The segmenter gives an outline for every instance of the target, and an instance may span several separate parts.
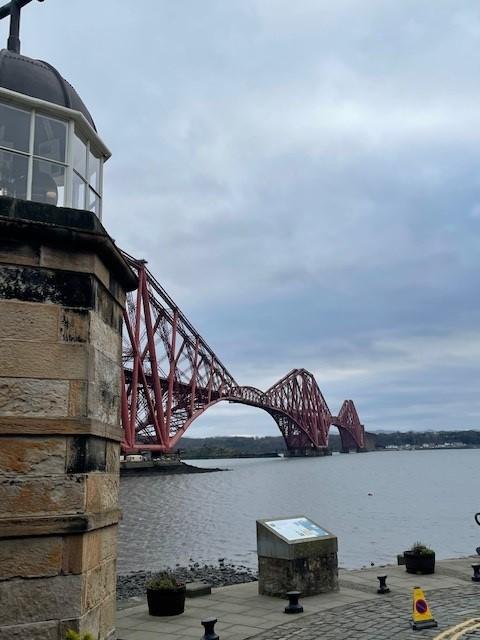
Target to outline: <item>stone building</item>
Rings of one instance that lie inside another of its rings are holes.
[[[95,639],[115,638],[116,527],[118,522],[122,310],[126,291],[136,288],[136,279],[101,223],[103,165],[110,155],[95,128],[94,121],[77,93],[51,65],[23,56],[10,37],[8,50],[0,51],[0,639],[61,640],[68,629],[91,633]]]

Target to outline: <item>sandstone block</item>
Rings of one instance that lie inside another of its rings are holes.
[[[79,435],[83,434],[101,437],[117,442],[122,441],[123,433],[119,425],[110,425],[93,419],[85,418],[42,418],[18,417],[3,417],[0,413],[0,435],[16,435],[20,433],[31,435],[39,435],[44,434],[45,436],[56,435]]]
[[[116,508],[118,504],[119,482],[119,477],[117,474],[97,473],[92,473],[87,475],[86,486],[86,512],[96,512],[107,511]]]
[[[112,560],[104,562],[86,573],[85,578],[83,600],[83,611],[87,611],[97,606],[101,603],[108,597],[115,594],[116,584],[116,560]]]
[[[105,640],[114,640],[116,637],[114,628],[116,613],[116,602],[115,593],[106,597],[100,604],[84,613],[81,617],[69,620],[63,620],[60,624],[60,637],[63,638],[67,630],[71,629],[81,634],[90,633],[95,638],[99,637]]]
[[[63,537],[63,545],[64,543],[62,558],[62,573],[67,574],[81,574],[84,569],[84,563],[83,559],[84,553],[84,541],[87,534],[80,533]]]
[[[0,438],[0,476],[11,474],[25,474],[34,475],[61,474],[65,472],[66,443],[64,438],[46,437],[7,437]]]
[[[121,362],[122,348],[122,342],[121,335],[114,329],[103,321],[97,313],[91,311],[90,316],[90,339],[93,346],[104,355],[118,364]]]
[[[60,638],[63,640],[67,631],[72,630],[77,632],[82,636],[86,633],[90,633],[95,639],[101,637],[103,640],[103,636],[99,636],[100,623],[101,605],[87,612],[80,617],[67,620],[62,620],[60,623]]]
[[[83,566],[84,570],[89,570],[94,568],[102,563],[115,560],[116,556],[117,542],[117,525],[107,527],[88,533],[84,536],[83,559]]]
[[[117,442],[107,442],[106,449],[106,471],[109,473],[119,473],[120,465],[120,448]]]
[[[120,426],[120,404],[121,400],[120,389],[121,384],[119,371],[110,371],[112,382],[108,382],[104,379],[100,379],[94,383],[89,383],[88,388],[88,402],[87,417],[110,426]],[[114,379],[118,384],[113,384]]]
[[[88,386],[87,381],[78,380],[72,380],[69,384],[68,413],[69,416],[74,417],[87,417]]]
[[[63,564],[63,573],[81,573],[91,570],[108,561],[112,561],[116,559],[117,526],[113,525],[82,534],[67,536],[64,541]]]
[[[18,476],[13,478],[5,477],[0,477],[0,505],[2,505],[2,518],[27,515],[46,515],[80,513],[84,512],[85,502],[85,475],[76,476],[30,477]],[[113,500],[113,492],[109,501]]]
[[[38,343],[17,341],[0,341],[0,361],[2,365],[2,374],[7,377],[14,377],[37,378],[66,380],[73,379],[87,379],[88,347],[76,344],[50,344],[46,345]]]
[[[116,613],[116,597],[114,592],[104,600],[100,608],[100,631],[101,637],[107,638],[114,637],[109,634],[112,634],[115,627]]]
[[[40,248],[38,244],[29,242],[28,244],[24,242],[11,238],[0,238],[0,263],[24,265],[38,265],[40,261]]]
[[[94,274],[102,283],[105,287],[109,288],[109,272],[106,268],[101,260],[95,255],[90,253],[72,252],[63,251],[57,247],[43,245],[40,249],[40,264],[48,268],[77,271]]]
[[[89,253],[74,251],[66,251],[61,249],[57,246],[51,246],[44,243],[40,248],[40,263],[42,267],[89,273],[93,271],[93,254]]]
[[[66,468],[68,473],[85,473],[97,471],[105,471],[106,467],[106,441],[102,438],[98,438],[82,435],[68,438],[67,443],[67,464]]]
[[[28,578],[46,577],[58,575],[62,568],[63,546],[63,538],[58,536],[50,537],[37,537],[25,539],[7,539],[2,541],[0,545],[0,581],[17,577]]]
[[[40,622],[33,624],[23,624],[10,626],[4,626],[0,627],[0,640],[59,640],[58,630],[59,626],[57,621],[49,621],[47,622]]]
[[[47,380],[27,378],[0,377],[0,415],[5,416],[50,417],[64,417],[68,416],[69,388],[68,382],[63,380]]]
[[[120,334],[122,330],[123,316],[122,308],[115,297],[115,291],[111,293],[112,286],[108,289],[103,286],[99,281],[95,281],[94,294],[95,303],[94,308],[104,322],[110,326]]]
[[[58,328],[58,308],[56,305],[11,301],[2,301],[0,308],[0,325],[2,329],[1,334],[1,339],[16,339],[49,342],[54,342],[57,340]]]
[[[93,353],[93,357],[90,362],[88,398],[88,417],[113,425],[118,425],[120,421],[120,402],[121,374],[119,362],[111,359],[105,356],[94,348]]]
[[[95,254],[93,260],[94,268],[94,272],[97,277],[107,289],[110,289],[111,278],[111,274],[109,270],[105,266],[101,259]]]
[[[62,305],[66,307],[91,308],[93,303],[94,276],[77,272],[42,269],[17,264],[11,265],[0,265],[0,298],[26,302]]]
[[[113,525],[118,523],[121,513],[120,509],[113,509],[107,512],[85,514],[81,513],[58,515],[59,514],[48,515],[20,516],[4,517],[0,518],[0,539],[4,538],[23,537],[26,535],[36,536],[49,535],[64,535],[68,536],[78,534]]]
[[[60,313],[59,324],[59,339],[65,342],[75,342],[86,343],[89,339],[89,314],[88,310],[82,309],[71,309],[63,308]]]
[[[25,580],[21,578],[0,582],[0,625],[13,625],[77,617],[81,615],[83,577],[79,575],[59,575],[54,577]]]

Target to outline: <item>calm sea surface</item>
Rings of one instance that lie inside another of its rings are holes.
[[[434,548],[438,558],[454,557],[473,553],[480,544],[480,528],[473,520],[474,513],[480,510],[479,480],[480,450],[438,450],[434,451],[406,451],[340,455],[323,458],[299,459],[256,459],[188,461],[196,466],[228,468],[226,472],[202,474],[121,478],[121,500],[124,513],[120,529],[118,569],[120,573],[142,569],[154,569],[188,563],[191,558],[201,563],[215,563],[220,558],[256,568],[256,518],[305,514],[339,537],[339,565],[350,568],[395,562],[397,555],[418,539]]]

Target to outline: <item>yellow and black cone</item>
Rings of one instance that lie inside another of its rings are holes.
[[[432,615],[423,591],[420,587],[414,587],[413,592],[412,629],[419,630],[438,626]]]

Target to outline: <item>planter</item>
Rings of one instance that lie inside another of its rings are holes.
[[[415,574],[430,574],[434,573],[435,567],[435,553],[427,554],[418,554],[412,551],[405,551],[404,555],[406,570],[408,573]]]
[[[184,585],[173,589],[151,589],[147,588],[147,599],[149,614],[153,616],[172,616],[184,613],[186,586]]]

